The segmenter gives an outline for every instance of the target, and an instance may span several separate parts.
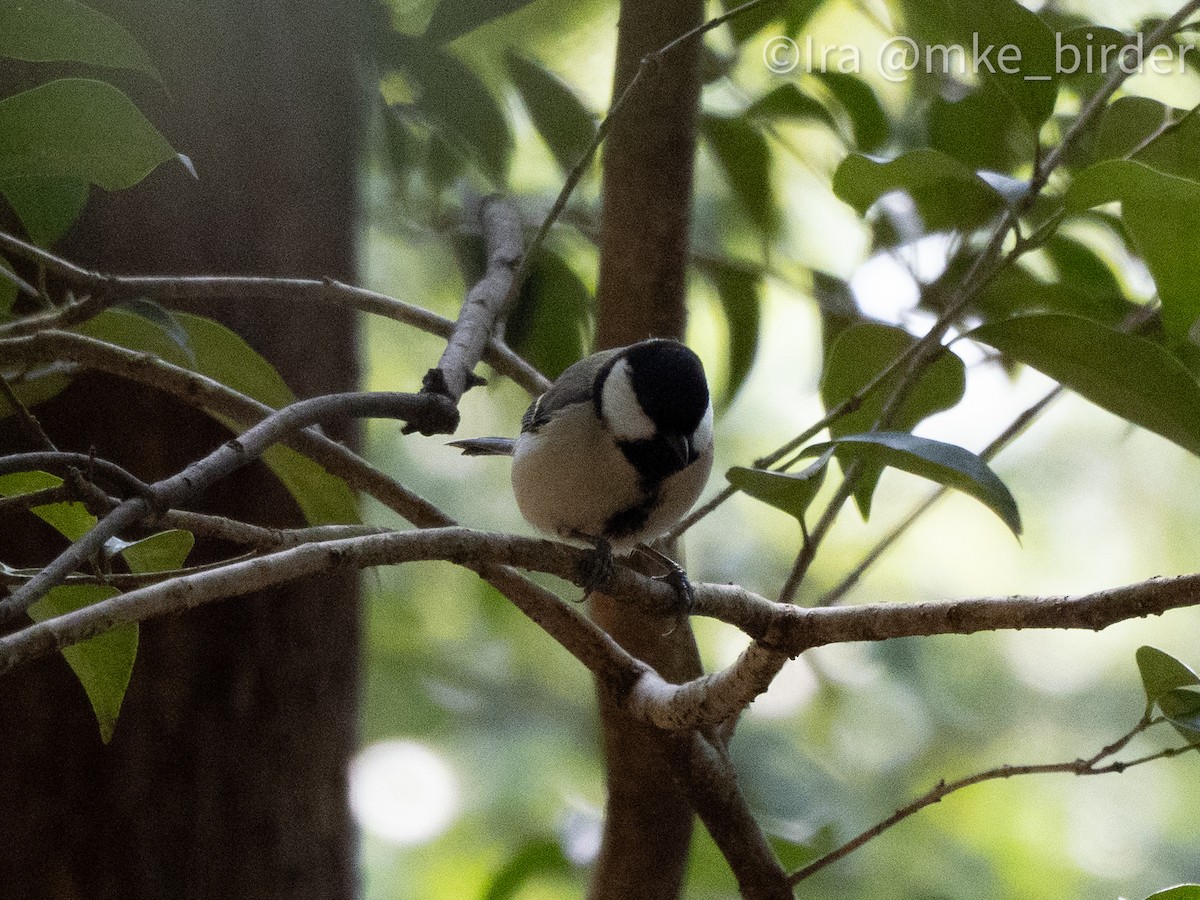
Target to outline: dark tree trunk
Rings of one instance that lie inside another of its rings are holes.
[[[650,336],[682,337],[686,318],[685,301],[701,43],[693,40],[668,55],[653,79],[640,85],[615,120],[605,145],[598,329],[599,347],[621,346]],[[675,779],[683,744],[666,733],[630,718],[601,697],[608,793],[604,838],[589,894],[592,900],[676,897],[681,889],[693,826],[693,811]],[[636,613],[630,606],[596,594],[592,602],[593,617],[620,643],[670,681],[682,682],[702,674],[699,656],[690,626]],[[702,23],[704,4],[698,0],[672,0],[662,3],[622,0],[614,97],[619,96],[638,70],[642,58]]]
[[[143,625],[138,659],[115,739],[102,747],[87,700],[60,657],[14,672],[0,682],[0,869],[4,896],[27,898],[273,898],[334,900],[355,894],[354,836],[346,805],[345,768],[356,738],[358,656],[356,579],[340,573]],[[96,197],[61,250],[91,268],[131,273],[242,274],[354,277],[356,190],[362,107],[356,68],[360,4],[296,0],[197,3],[186,0],[111,0],[99,4],[143,41],[167,82],[167,95],[145,81],[124,84],[176,148],[193,158],[200,180],[169,164],[127,193]],[[144,478],[159,478],[215,446],[225,435],[216,424],[152,392],[100,378],[85,378],[38,413],[61,447],[96,451],[127,465]],[[347,314],[249,301],[201,310],[225,321],[272,361],[299,396],[349,389],[356,381],[353,320]],[[262,466],[249,469],[204,497],[203,507],[265,524],[303,524],[295,503]]]

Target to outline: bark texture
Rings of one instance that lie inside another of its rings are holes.
[[[113,743],[102,747],[88,702],[61,657],[22,669],[0,681],[0,860],[7,895],[25,898],[274,898],[334,900],[355,895],[353,830],[346,806],[345,775],[356,732],[358,618],[355,576],[345,572],[142,625],[138,661]],[[299,275],[353,279],[358,145],[362,108],[354,58],[359,4],[301,0],[195,3],[178,0],[111,0],[95,3],[128,27],[147,48],[168,89],[131,77],[121,84],[179,151],[192,157],[200,179],[169,163],[129,192],[97,196],[60,250],[81,264],[126,273]],[[163,477],[225,438],[218,425],[145,388],[89,376],[37,412],[62,449],[96,450],[148,479]],[[352,388],[356,379],[353,320],[341,311],[252,303],[198,309],[225,321],[273,363],[300,396]],[[296,505],[265,468],[256,465],[206,495],[203,508],[277,526],[302,523]],[[56,538],[23,527],[5,539],[44,559]],[[12,447],[22,439],[9,427],[0,440]]]

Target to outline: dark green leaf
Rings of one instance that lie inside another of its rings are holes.
[[[121,303],[120,308],[150,322],[175,343],[192,366],[196,364],[191,348],[188,334],[173,312],[154,301],[144,298],[135,298]]]
[[[1000,172],[1009,172],[1031,158],[1036,145],[1033,134],[1023,124],[1019,113],[1000,88],[986,79],[978,90],[955,102],[939,98],[934,99],[928,115],[930,146],[959,160],[973,170],[985,169]]]
[[[1151,646],[1142,646],[1136,652],[1136,660],[1143,683],[1148,703],[1154,703],[1163,695],[1176,689],[1200,684],[1200,679],[1188,666],[1166,653]]]
[[[89,188],[88,181],[81,179],[46,177],[24,177],[0,180],[0,190],[20,219],[31,241],[41,246],[50,246],[60,238],[75,221],[87,201]]]
[[[531,0],[440,0],[426,29],[424,37],[428,40],[440,43],[447,43],[493,20],[509,14],[528,4]]]
[[[1176,342],[1186,341],[1200,313],[1200,243],[1193,238],[1200,233],[1200,182],[1163,172],[1143,162],[1130,160],[1108,160],[1090,167],[1077,175],[1067,194],[1067,207],[1076,211],[1119,200],[1123,219],[1153,276],[1163,307],[1163,325],[1168,335]]]
[[[63,650],[63,654],[85,691],[93,708],[98,723],[102,741],[107,744],[112,738],[123,699],[132,671],[138,647],[138,628],[135,623],[121,626]],[[28,613],[36,623],[83,608],[116,595],[120,591],[104,585],[63,585],[55,588],[29,608]]]
[[[802,523],[807,509],[820,489],[823,482],[831,454],[826,454],[800,473],[788,473],[741,467],[735,467],[728,470],[727,477],[732,485],[748,495],[780,510],[792,516]]]
[[[998,515],[1017,537],[1021,532],[1021,522],[1016,502],[1007,488],[981,457],[959,446],[916,436],[905,432],[876,432],[842,437],[827,443],[806,447],[802,455],[815,455],[833,448],[841,461],[863,460],[869,463],[894,467],[961,491],[977,499]]]
[[[182,568],[195,542],[193,534],[184,530],[172,529],[159,532],[137,541],[124,544],[120,551],[131,573],[140,574],[171,571]]]
[[[512,51],[506,54],[506,65],[510,76],[537,130],[564,171],[570,171],[580,162],[596,135],[597,121],[570,87],[555,75],[537,63]]]
[[[1141,337],[1126,334],[1080,317],[1051,314],[1019,317],[978,328],[968,334],[969,338],[988,344],[1060,382],[1115,415],[1167,438],[1193,453],[1200,456],[1200,386],[1179,360],[1161,347]]]
[[[1159,171],[1200,182],[1200,115],[1193,109],[1165,128],[1134,154],[1132,158]],[[1176,112],[1168,109],[1169,117],[1173,118]]]
[[[185,313],[176,313],[176,318],[187,333],[195,358],[195,370],[277,409],[294,400],[293,394],[272,366],[232,331],[213,320]],[[328,473],[318,464],[287,447],[277,445],[267,450],[262,458],[290,492],[310,524],[333,523],[352,523],[358,521],[356,497],[343,480]]]
[[[124,27],[104,13],[72,0],[0,0],[0,55],[33,62],[68,61],[140,71],[162,81],[143,49]]]
[[[56,80],[0,101],[0,179],[28,176],[48,176],[84,180],[109,190],[119,190],[136,184],[161,163],[177,156],[165,139],[120,90],[106,83],[89,79],[71,78]]]
[[[818,71],[813,74],[821,81],[845,111],[852,124],[856,148],[861,151],[873,152],[885,144],[890,135],[890,127],[885,111],[871,87],[860,78],[852,74],[832,71]]]
[[[840,164],[834,175],[833,188],[838,197],[853,207],[862,215],[880,198],[893,191],[905,191],[912,199],[926,231],[933,232],[955,229],[966,230],[982,225],[1003,210],[1005,203],[999,192],[958,160],[936,150],[914,150],[888,162],[878,161],[859,154],[851,154]]]
[[[729,379],[720,403],[722,407],[727,406],[743,385],[752,367],[757,353],[760,329],[762,299],[761,295],[762,283],[759,275],[732,266],[710,265],[704,267],[705,274],[711,279],[718,294],[729,332],[728,350],[729,362]]]
[[[749,105],[745,111],[746,117],[773,120],[781,119],[814,120],[823,123],[836,130],[837,124],[833,116],[822,103],[801,91],[797,84],[789,82],[776,87],[759,97]]]
[[[489,177],[500,184],[505,179],[513,142],[507,119],[496,100],[475,72],[452,53],[422,39],[392,33],[385,48],[389,63],[404,72],[420,92],[415,105],[447,141],[467,151]]]
[[[557,254],[543,249],[535,258],[507,326],[506,335],[513,347],[549,377],[554,378],[584,355],[588,343],[586,339],[591,300],[590,292],[574,270]]]
[[[1186,689],[1175,689],[1159,696],[1156,702],[1163,714],[1183,737],[1190,742],[1200,742],[1200,692]]]
[[[1090,157],[1093,163],[1111,159],[1118,159],[1128,155],[1165,127],[1171,121],[1172,109],[1159,102],[1145,97],[1129,96],[1116,99],[1104,110],[1091,149]]]
[[[863,323],[848,328],[839,334],[828,351],[821,386],[822,399],[827,411],[853,396],[894,360],[909,349],[917,339],[902,329],[877,324]],[[961,400],[965,390],[965,368],[958,355],[943,349],[914,385],[895,413],[889,431],[908,431],[929,416],[953,407]],[[903,372],[890,375],[866,398],[858,409],[830,423],[830,433],[833,438],[870,430],[878,419],[886,402],[900,381]],[[881,472],[881,467],[866,465],[855,492],[855,499],[864,518],[869,518],[872,497]]]
[[[706,115],[701,119],[701,129],[743,210],[765,237],[772,237],[779,228],[779,218],[771,183],[771,155],[765,138],[759,130],[742,117],[729,117]]]
[[[546,839],[527,842],[497,873],[484,894],[484,900],[507,900],[517,896],[522,886],[531,879],[544,874],[568,873],[572,871],[572,866],[557,841]]]
[[[417,166],[423,157],[422,143],[396,105],[383,109],[383,117],[386,145],[391,164],[396,173],[402,176],[407,174]]]
[[[995,84],[1011,102],[1028,125],[1032,134],[1036,134],[1053,111],[1056,102],[1058,75],[1056,64],[1055,36],[1037,15],[1013,0],[948,0],[947,4],[957,19],[961,35],[970,35],[970,46],[979,48],[971,67],[981,78]],[[1007,46],[1009,55],[1006,64],[1005,51]],[[1012,47],[1018,50],[1014,58]]]

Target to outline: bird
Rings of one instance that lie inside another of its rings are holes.
[[[648,546],[684,517],[704,490],[713,462],[713,411],[703,364],[692,350],[674,339],[652,338],[622,347],[597,352],[569,366],[525,411],[517,438],[477,438],[450,442],[468,455],[512,455],[512,485],[519,512],[536,529],[572,543],[593,547],[597,553],[584,580],[585,598],[612,573],[612,558],[641,550],[663,563],[686,608],[692,605],[692,589],[680,565]]]

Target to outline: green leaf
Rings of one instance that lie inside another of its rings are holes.
[[[575,271],[557,254],[543,249],[534,259],[506,327],[506,335],[514,349],[548,377],[555,378],[570,365],[583,357],[587,346],[586,335],[591,302],[590,292]]]
[[[89,185],[85,179],[49,177],[20,177],[0,180],[0,190],[20,220],[32,242],[44,247],[50,246],[63,236],[78,217],[88,199]]]
[[[862,215],[883,196],[893,191],[905,191],[912,199],[926,231],[933,232],[955,229],[968,230],[984,224],[1004,209],[1005,203],[999,192],[961,162],[936,150],[914,150],[886,163],[858,154],[851,154],[844,159],[834,174],[833,187],[835,194]]]
[[[712,149],[719,166],[725,173],[731,188],[741,207],[763,236],[768,238],[778,233],[779,217],[771,186],[771,154],[765,138],[757,128],[742,117],[729,117],[706,115],[701,118],[701,131]]]
[[[77,77],[52,81],[0,101],[0,179],[27,176],[48,176],[84,180],[109,190],[125,189],[137,183],[161,163],[178,156],[166,140],[121,91],[104,82]]]
[[[70,61],[143,72],[161,83],[161,77],[140,45],[124,27],[104,13],[72,0],[0,0],[0,55],[32,62]]]
[[[1126,157],[1169,123],[1172,117],[1172,109],[1156,100],[1137,96],[1120,97],[1108,105],[1103,112],[1091,148],[1091,163]]]
[[[762,298],[762,281],[759,275],[733,266],[714,264],[700,266],[716,289],[729,332],[728,346],[729,372],[728,382],[720,400],[721,407],[727,406],[745,383],[757,354],[760,331]]]
[[[72,542],[77,540],[89,531],[96,523],[97,519],[81,503],[72,501],[36,506],[29,510]],[[0,496],[16,496],[59,486],[63,483],[60,477],[39,471],[30,471],[0,476]]]
[[[1160,891],[1155,893],[1146,898],[1146,900],[1200,900],[1200,885],[1181,885]]]
[[[792,516],[802,523],[806,512],[822,485],[831,455],[827,453],[804,470],[797,473],[789,473],[741,467],[734,467],[728,470],[727,477],[732,485],[748,495]]]
[[[1200,678],[1188,666],[1166,653],[1145,644],[1136,651],[1136,660],[1143,683],[1148,703],[1155,703],[1161,696],[1176,689],[1193,685],[1200,685]]]
[[[832,71],[819,71],[812,74],[822,82],[849,117],[853,129],[855,145],[860,151],[873,152],[885,144],[890,136],[890,125],[885,112],[872,88],[860,78],[852,74]]]
[[[814,120],[827,125],[833,130],[837,131],[837,122],[827,108],[819,101],[801,91],[797,84],[789,82],[775,88],[760,96],[747,107],[744,114],[747,118],[773,120],[783,119],[806,120]]]
[[[424,33],[424,37],[428,40],[440,43],[447,43],[489,22],[513,12],[528,4],[531,0],[440,0]]]
[[[598,128],[596,119],[570,87],[557,76],[532,60],[511,51],[505,57],[507,70],[537,131],[546,143],[562,169],[566,172],[572,170],[581,160],[594,139]]]
[[[138,642],[138,628],[135,623],[121,626],[63,650],[64,656],[85,690],[96,716],[102,741],[106,744],[111,740],[136,657]],[[116,589],[102,585],[63,585],[55,588],[29,608],[28,613],[36,623],[89,606],[118,594]]]
[[[1141,161],[1127,160],[1108,160],[1092,166],[1077,175],[1066,195],[1067,208],[1077,211],[1118,200],[1121,204],[1122,217],[1153,276],[1163,307],[1163,325],[1168,335],[1177,342],[1186,341],[1200,314],[1200,243],[1193,239],[1200,231],[1200,182],[1160,171]]]
[[[484,894],[484,900],[507,900],[517,896],[523,884],[540,875],[571,872],[573,867],[557,841],[550,839],[529,841],[498,871]]]
[[[1176,121],[1162,129],[1160,133],[1134,154],[1132,158],[1162,172],[1200,182],[1200,114],[1193,108]],[[1168,119],[1174,118],[1177,111],[1167,108]]]
[[[453,54],[422,39],[392,33],[386,40],[387,61],[406,74],[420,91],[415,105],[434,126],[443,138],[468,153],[491,179],[498,183],[504,182],[514,142],[508,122],[499,104],[475,72]]]
[[[155,301],[144,298],[134,298],[121,303],[119,309],[147,321],[158,328],[160,332],[174,342],[185,358],[190,364],[195,365],[195,359],[191,349],[189,335],[173,312]]]
[[[1023,124],[1020,114],[994,82],[985,80],[979,89],[956,101],[935,97],[928,114],[930,146],[959,160],[974,170],[984,169],[999,172],[1010,172],[1022,162],[1030,159],[1036,146],[1034,137]]]
[[[902,329],[873,323],[859,323],[839,333],[828,352],[821,384],[821,396],[827,412],[853,396],[894,360],[916,343],[917,339]],[[965,391],[965,366],[955,353],[942,349],[910,391],[897,410],[889,431],[909,431],[927,417],[955,406],[962,398]],[[864,401],[859,408],[833,421],[829,428],[831,436],[835,438],[870,430],[878,419],[885,403],[900,382],[903,372],[888,376]],[[869,518],[872,498],[883,467],[866,465],[854,494],[863,519]]]
[[[1156,703],[1163,714],[1183,737],[1190,742],[1200,741],[1200,692],[1186,689],[1175,689],[1158,696]]]
[[[194,535],[186,530],[173,529],[159,532],[137,541],[124,544],[119,551],[128,566],[131,573],[140,574],[171,571],[182,568],[195,542]]]
[[[980,457],[962,447],[901,432],[876,432],[842,437],[826,443],[809,446],[802,453],[807,457],[835,449],[840,460],[863,460],[869,463],[894,467],[961,491],[975,498],[997,514],[1017,537],[1022,531],[1017,505],[1009,490]]]
[[[0,475],[0,496],[9,497],[21,495],[58,487],[62,484],[62,478],[45,472],[35,470],[32,471]]]
[[[960,34],[970,35],[970,46],[979,50],[972,64],[972,71],[978,72],[981,79],[994,83],[1013,105],[1028,125],[1031,132],[1035,135],[1054,110],[1058,81],[1055,36],[1037,15],[1013,0],[947,0],[947,4],[958,22]],[[1007,46],[1010,50],[1007,65],[1003,54]],[[1015,61],[1010,48],[1016,48]]]
[[[185,334],[181,335],[177,319],[172,316],[153,316],[148,313],[149,301],[132,301],[117,307],[111,307],[76,328],[82,334],[136,351],[149,353],[175,365],[195,369],[195,360]],[[175,320],[173,327],[168,319]]]
[[[1200,386],[1183,364],[1166,350],[1144,338],[1126,334],[1080,317],[1051,314],[1019,317],[975,329],[966,336],[989,345],[1055,379],[1097,405],[1130,422],[1161,435],[1194,454],[1200,455]]]
[[[186,332],[195,357],[195,370],[277,409],[293,401],[294,395],[273,367],[230,329],[210,319],[185,313],[175,313],[175,317]],[[290,492],[310,524],[335,523],[353,523],[359,521],[356,497],[343,480],[326,472],[320,465],[285,446],[277,445],[266,450],[262,458]],[[238,431],[233,424],[214,414],[216,418]]]

